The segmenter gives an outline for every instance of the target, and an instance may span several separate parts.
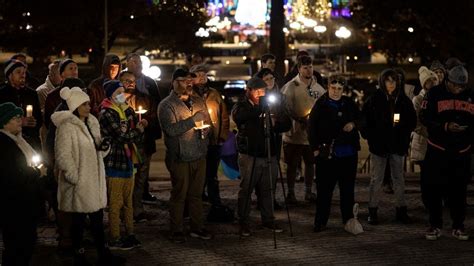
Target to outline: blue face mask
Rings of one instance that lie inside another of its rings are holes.
[[[119,94],[115,96],[115,101],[120,104],[124,104],[126,101],[126,96],[122,93]]]

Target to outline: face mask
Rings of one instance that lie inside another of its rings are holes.
[[[118,94],[115,98],[116,102],[120,104],[124,104],[126,102],[126,98],[124,94],[122,93]]]

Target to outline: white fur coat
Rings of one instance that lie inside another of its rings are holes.
[[[60,211],[87,213],[95,212],[106,207],[107,201],[105,171],[103,159],[106,153],[96,151],[94,141],[98,143],[101,141],[99,121],[90,114],[87,122],[94,137],[93,140],[86,126],[80,119],[69,111],[61,111],[54,113],[51,117],[52,122],[56,125],[55,153],[56,167],[60,172],[58,180],[58,203]]]

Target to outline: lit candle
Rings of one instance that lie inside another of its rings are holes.
[[[399,113],[395,113],[393,118],[393,122],[396,123],[398,123],[400,120],[400,114]]]
[[[213,109],[208,109],[208,112],[210,116],[211,120],[212,123],[216,123],[213,121],[212,110]]]
[[[199,121],[201,122],[198,122],[199,127],[203,127],[204,125],[204,121]]]
[[[143,120],[141,118],[142,109],[142,106],[140,106],[138,107],[139,121]]]
[[[26,108],[26,117],[32,117],[33,110],[33,106],[31,105],[27,105]]]

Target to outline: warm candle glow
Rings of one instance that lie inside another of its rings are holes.
[[[31,105],[27,105],[26,108],[26,117],[31,117],[33,112],[33,106]]]
[[[399,113],[395,113],[393,118],[393,122],[396,123],[398,123],[400,120],[400,114]]]

